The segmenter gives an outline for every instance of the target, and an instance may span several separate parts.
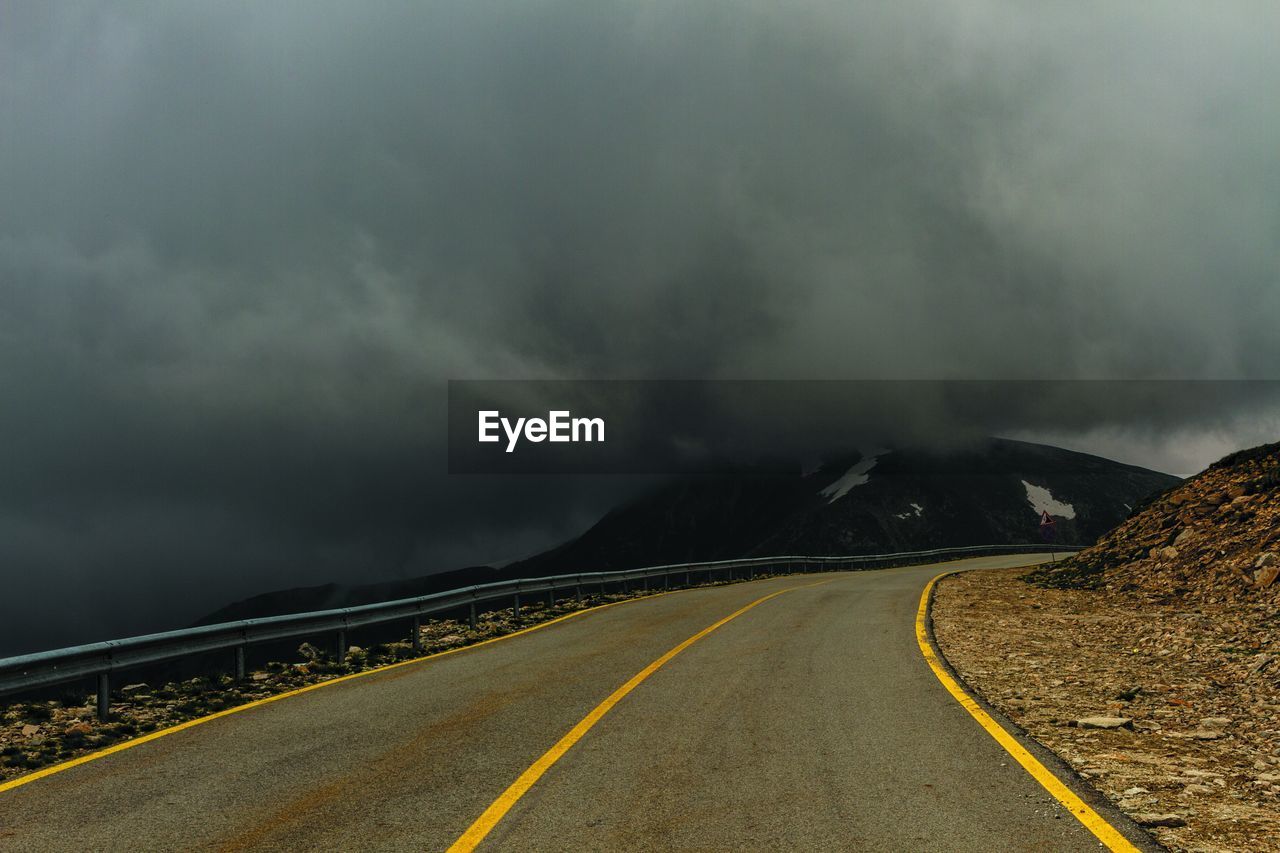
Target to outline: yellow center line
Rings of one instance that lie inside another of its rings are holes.
[[[793,590],[830,583],[830,580],[786,588],[757,599],[685,640],[648,665],[608,696],[516,779],[476,820],[449,849],[449,853],[466,853],[475,849],[529,789],[575,744],[620,701],[650,676],[687,648],[726,624],[766,601]]]
[[[196,726],[258,707],[334,685],[433,660],[519,637],[593,612],[625,604],[688,591],[692,588],[666,591],[585,608],[509,633],[470,644],[329,679],[238,705],[207,715],[189,720],[64,761],[0,783],[0,793],[17,788],[73,768]]]
[[[947,690],[959,703],[1042,787],[1065,807],[1110,850],[1116,853],[1138,853],[1138,848],[1133,844],[1070,789],[988,714],[946,671],[929,640],[927,626],[929,600],[933,589],[937,582],[953,572],[944,572],[931,579],[921,594],[915,625],[917,640],[925,659],[936,676]]]

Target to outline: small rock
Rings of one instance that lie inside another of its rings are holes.
[[[1167,560],[1172,560],[1177,558],[1179,554],[1178,549],[1172,546],[1167,546],[1158,550],[1158,556]]]
[[[320,649],[308,642],[304,642],[298,648],[298,654],[302,657],[309,661],[313,661],[319,659],[323,654]]]
[[[254,672],[250,677],[253,682],[263,682],[270,679],[270,673],[264,672]]]
[[[1253,576],[1255,585],[1262,588],[1269,587],[1276,579],[1280,574],[1280,566],[1274,565],[1269,565],[1256,571]]]
[[[123,686],[121,689],[121,693],[128,694],[135,693],[141,691],[146,691],[149,687],[144,683],[136,683]]]
[[[1129,797],[1149,793],[1149,790],[1144,788],[1135,786],[1125,790],[1123,793],[1124,796]]]
[[[1255,569],[1267,568],[1268,567],[1276,564],[1277,560],[1276,554],[1272,552],[1268,552],[1260,555],[1257,559],[1254,566]]]
[[[1188,784],[1183,790],[1182,794],[1194,796],[1197,795],[1211,794],[1215,792],[1215,789],[1207,785],[1199,784]]]
[[[1141,813],[1134,816],[1135,821],[1143,826],[1150,827],[1167,827],[1171,828],[1182,827],[1186,825],[1186,821],[1179,815],[1171,813],[1167,814]]]
[[[1228,717],[1211,717],[1201,719],[1201,728],[1207,730],[1223,730],[1232,723],[1232,719]]]
[[[1133,722],[1131,718],[1116,717],[1110,716],[1096,716],[1077,719],[1074,724],[1080,728],[1091,729],[1104,729],[1133,728]]]
[[[90,735],[93,731],[92,727],[89,723],[81,721],[68,726],[63,733],[67,735]]]
[[[351,645],[346,652],[347,657],[360,656],[364,655],[365,651],[363,648],[356,645]]]
[[[1274,772],[1266,772],[1268,773],[1263,773],[1256,777],[1257,781],[1274,784],[1276,783],[1280,783],[1280,773]]]
[[[41,732],[41,728],[39,725],[31,724],[25,724],[21,730],[22,737],[33,737],[37,735]]]
[[[1214,740],[1222,738],[1226,736],[1225,732],[1221,730],[1198,729],[1191,733],[1191,737],[1198,740]]]
[[[1257,673],[1260,672],[1276,660],[1276,655],[1272,654],[1261,654],[1256,657],[1254,663],[1250,666],[1251,672]]]

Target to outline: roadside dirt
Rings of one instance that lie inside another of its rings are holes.
[[[1246,602],[1157,602],[1148,595],[1091,589],[1045,589],[1023,582],[1024,569],[964,573],[944,579],[937,588],[933,614],[936,636],[942,651],[967,684],[1042,744],[1054,751],[1169,848],[1180,851],[1280,851],[1280,612],[1273,600]],[[1079,720],[1111,718],[1093,721],[1116,728],[1086,728]]]
[[[61,699],[0,701],[0,783],[180,723],[324,681],[492,639],[587,608],[648,595],[645,591],[586,596],[580,601],[562,598],[553,608],[542,602],[525,602],[518,620],[510,609],[482,613],[475,631],[465,623],[452,620],[424,620],[421,629],[421,650],[416,652],[408,640],[366,647],[353,646],[341,661],[308,642],[299,646],[297,662],[271,662],[239,683],[223,673],[161,684],[126,683],[113,692],[110,720],[96,719],[96,694],[66,691]],[[723,585],[717,582],[682,588]]]

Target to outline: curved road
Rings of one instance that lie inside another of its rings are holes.
[[[211,721],[0,794],[0,850],[445,850],[550,747],[616,689],[675,646],[767,593],[796,587],[753,608],[688,647],[628,693],[514,804],[480,846],[483,850],[762,849],[1045,851],[1099,850],[1100,844],[999,747],[942,687],[921,656],[912,627],[920,593],[938,565],[880,571],[797,576],[668,594],[591,612],[516,638],[335,685]],[[996,557],[949,563],[946,568],[1013,566],[1040,557]]]

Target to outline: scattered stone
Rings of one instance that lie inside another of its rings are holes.
[[[121,688],[121,692],[125,694],[130,694],[148,690],[148,685],[144,683],[135,683],[133,684],[126,685]]]
[[[22,736],[27,738],[34,737],[41,732],[41,726],[33,724],[24,724],[21,730]]]
[[[81,721],[68,726],[63,732],[68,735],[77,735],[84,736],[92,734],[93,728],[89,723]]]
[[[1195,796],[1215,793],[1215,789],[1210,786],[1196,783],[1187,785],[1183,790],[1183,795]]]
[[[1204,741],[1220,739],[1227,736],[1223,730],[1198,729],[1191,732],[1191,737],[1195,739]]]
[[[309,661],[314,661],[323,657],[323,653],[319,648],[308,642],[304,642],[298,648],[298,654],[305,659]]]
[[[271,676],[270,673],[258,671],[251,674],[250,679],[255,682],[264,682],[270,680]]]
[[[1148,789],[1136,786],[1127,789],[1123,791],[1124,796],[1129,797],[1150,793]]]
[[[1166,814],[1146,813],[1140,813],[1133,816],[1135,820],[1139,825],[1147,827],[1163,827],[1174,828],[1186,826],[1186,820],[1177,814],[1170,813]]]
[[[1110,729],[1127,728],[1132,729],[1134,721],[1130,718],[1107,716],[1094,716],[1077,719],[1075,725],[1084,729]]]
[[[1232,719],[1228,717],[1210,717],[1201,719],[1201,728],[1207,730],[1223,730],[1232,723]]]
[[[1267,552],[1260,555],[1257,559],[1254,566],[1255,569],[1263,569],[1277,564],[1277,557],[1275,553],[1271,552]]]

